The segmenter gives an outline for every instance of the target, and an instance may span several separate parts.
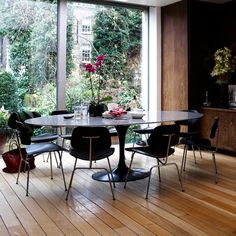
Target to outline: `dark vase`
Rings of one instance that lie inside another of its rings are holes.
[[[215,95],[217,99],[216,98],[216,103],[217,107],[224,108],[228,108],[229,104],[229,100],[228,85],[227,83],[223,83],[219,84],[216,84],[216,86]]]
[[[102,112],[103,113],[108,110],[107,106],[103,103],[99,104],[95,104],[91,103],[89,106],[88,113],[89,111],[89,114],[91,117],[102,116]]]

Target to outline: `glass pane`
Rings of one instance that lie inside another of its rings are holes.
[[[51,110],[55,109],[56,99],[56,73],[57,51],[57,1],[47,0],[42,1],[36,0],[0,0],[0,38],[2,38],[2,47],[1,54],[2,62],[0,78],[0,106],[4,106],[8,111],[18,111],[23,109],[28,110],[36,110],[42,114],[46,114]]]
[[[89,4],[80,3],[72,1],[68,1],[67,44],[67,70],[66,93],[67,100],[66,103],[67,109],[73,109],[74,105],[83,102],[107,103],[112,101],[127,109],[134,96],[136,96],[140,105],[141,83],[141,58],[142,36],[142,11],[136,9],[117,7]]]

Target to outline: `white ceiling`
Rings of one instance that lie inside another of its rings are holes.
[[[140,5],[149,6],[158,6],[160,7],[168,5],[182,0],[111,0],[115,2],[127,3]],[[232,0],[199,0],[202,1],[209,2],[220,3],[218,4],[223,3],[231,1]],[[106,0],[104,1],[108,1],[110,0]]]

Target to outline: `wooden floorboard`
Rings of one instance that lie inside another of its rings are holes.
[[[162,182],[158,181],[157,170],[153,172],[150,186],[149,199],[145,199],[147,179],[129,182],[124,190],[124,183],[116,183],[115,194],[116,200],[112,199],[109,183],[95,182],[90,176],[97,170],[80,170],[76,171],[72,187],[67,201],[65,201],[66,194],[60,169],[55,166],[53,180],[50,179],[50,168],[49,163],[44,161],[42,157],[36,157],[36,168],[30,172],[29,198],[25,196],[26,180],[26,174],[22,172],[18,186],[16,182],[16,174],[8,174],[0,171],[0,235],[78,235],[162,235],[203,235],[221,236],[236,235],[236,158],[221,154],[216,155],[219,178],[219,182],[215,185],[212,173],[212,159],[208,153],[203,153],[203,159],[197,152],[197,164],[194,163],[193,154],[189,150],[186,169],[182,176],[183,184],[185,191],[181,191],[175,167],[170,165],[161,169]],[[63,160],[66,182],[69,183],[74,160],[68,153],[63,153]],[[137,155],[134,160],[133,167],[147,168],[156,162],[152,159]],[[176,147],[176,151],[169,161],[176,162],[180,167],[182,155],[182,149]],[[110,158],[113,168],[117,165],[118,150],[116,146],[116,153]],[[96,166],[107,166],[106,160],[97,162]],[[5,168],[5,163],[0,158],[0,169]],[[130,153],[126,153],[126,163],[130,162]],[[85,162],[79,160],[79,165],[86,166]]]

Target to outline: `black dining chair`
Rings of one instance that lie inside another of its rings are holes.
[[[180,125],[181,130],[180,133],[180,138],[178,146],[179,145],[185,145],[185,142],[186,138],[192,138],[197,136],[199,132],[198,125],[200,118],[197,118],[193,119],[185,120],[175,121],[176,124]],[[195,164],[197,163],[196,158],[194,146],[188,145],[187,147],[190,151],[190,148],[193,152],[193,155],[195,163]],[[200,113],[196,110],[181,110],[179,111],[187,112]],[[183,130],[184,129],[186,130]]]
[[[133,134],[133,148],[135,144],[139,145],[140,146],[145,146],[147,145],[147,141],[151,133],[153,132],[154,128],[150,127],[147,127],[143,128],[135,128],[132,130]],[[143,135],[145,136],[145,140],[137,141],[137,136],[139,135]]]
[[[185,170],[187,155],[188,146],[192,146],[200,150],[204,150],[209,152],[212,154],[213,168],[213,172],[215,180],[215,184],[216,183],[218,182],[217,171],[216,161],[215,154],[217,152],[218,148],[219,128],[219,119],[220,118],[216,117],[213,120],[211,128],[210,126],[209,134],[209,138],[202,138],[198,136],[190,137],[185,137],[183,143],[185,144],[184,148],[182,161],[181,168],[181,174]],[[214,141],[214,146],[213,144]]]
[[[31,133],[29,130],[22,122],[16,121],[17,126],[16,133],[16,144],[19,150],[20,155],[21,159],[20,160],[20,164],[17,177],[16,182],[18,185],[21,170],[22,162],[24,162],[26,167],[27,173],[27,179],[26,196],[28,196],[29,188],[30,163],[30,159],[40,155],[40,154],[49,153],[50,161],[51,175],[51,179],[53,179],[52,162],[51,153],[57,153],[59,157],[59,165],[61,169],[65,188],[66,191],[67,189],[66,184],[63,167],[61,157],[61,151],[64,150],[62,147],[52,142],[48,142],[32,143],[31,137]],[[22,151],[22,150],[24,150],[25,156]]]
[[[62,139],[62,146],[64,147],[66,139],[67,141],[71,141],[72,134],[70,133],[63,133],[63,127],[59,126],[61,127],[56,127],[54,128],[59,128],[59,135]],[[52,111],[50,115],[64,115],[73,114],[67,110],[54,110],[56,111]]]
[[[56,133],[42,132],[38,132],[41,134],[35,135],[34,134],[35,132],[40,130],[43,127],[41,126],[33,125],[29,125],[25,123],[25,120],[38,117],[42,117],[41,116],[38,112],[32,111],[25,111],[27,110],[24,111],[11,113],[11,114],[8,120],[8,126],[13,129],[17,129],[17,125],[16,121],[22,122],[28,129],[28,130],[30,133],[31,137],[31,141],[32,143],[36,143],[45,142],[54,141],[58,139],[58,135]]]
[[[11,113],[11,114],[8,121],[8,126],[14,130],[18,129],[17,128],[17,121],[23,123],[26,128],[27,126],[28,131],[30,134],[31,138],[31,142],[33,143],[50,142],[54,142],[58,140],[59,135],[55,133],[45,132],[41,130],[42,128],[42,126],[34,125],[30,125],[25,123],[25,120],[33,118],[41,117],[41,116],[38,112],[34,111],[29,111],[23,110],[25,111],[15,112]],[[59,164],[55,155],[55,159],[58,167],[59,167]],[[38,134],[34,135],[36,134],[34,133],[40,133]]]
[[[107,128],[103,127],[75,127],[72,133],[70,154],[75,157],[75,161],[67,193],[66,200],[68,199],[69,192],[71,188],[74,175],[75,171],[79,169],[102,169],[106,171],[108,175],[108,178],[113,199],[115,199],[112,183],[112,181],[115,188],[115,185],[110,164],[109,157],[113,154],[115,149],[111,147],[111,137],[109,132]],[[104,167],[99,167],[93,166],[93,161],[97,161],[107,158],[109,170]],[[88,167],[82,167],[77,166],[78,159],[88,162]]]
[[[157,162],[157,164],[151,167],[150,170],[147,188],[146,195],[146,199],[148,199],[148,197],[150,182],[153,168],[158,168],[159,180],[160,183],[161,181],[160,168],[164,166],[170,165],[174,165],[176,168],[178,176],[179,181],[181,186],[181,190],[184,191],[182,184],[179,168],[175,162],[168,162],[169,156],[173,154],[175,150],[174,146],[179,142],[179,135],[180,129],[179,125],[174,124],[172,125],[162,125],[155,128],[154,129],[147,141],[148,145],[147,146],[139,147],[133,147],[127,148],[124,150],[132,152],[131,159],[124,187],[126,188],[128,177],[131,170],[131,167],[133,162],[134,156],[136,153],[150,157],[155,158]]]

